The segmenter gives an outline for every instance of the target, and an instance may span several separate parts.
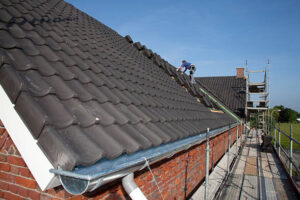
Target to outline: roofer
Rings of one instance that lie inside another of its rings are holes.
[[[186,69],[182,72],[184,73],[187,71],[185,70],[190,70],[190,74],[189,77],[190,75],[190,80],[192,84],[195,84],[196,83],[194,77],[194,73],[196,70],[196,68],[194,64],[190,63],[185,60],[182,60],[182,64],[180,68],[177,69],[177,71],[181,71],[182,68],[184,68]]]

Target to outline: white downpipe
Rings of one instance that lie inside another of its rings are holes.
[[[134,177],[133,173],[130,173],[122,179],[122,184],[126,192],[128,193],[132,200],[147,200],[147,199],[140,189],[136,184],[134,181]]]

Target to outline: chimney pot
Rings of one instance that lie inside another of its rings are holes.
[[[244,68],[236,68],[236,73],[237,71],[236,76],[238,78],[244,78]]]

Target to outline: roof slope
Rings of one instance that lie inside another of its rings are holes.
[[[48,158],[55,167],[59,166],[66,170],[70,170],[79,165],[90,165],[103,158],[113,159],[125,153],[131,153],[200,133],[208,127],[212,129],[224,126],[232,119],[227,114],[213,113],[204,105],[173,80],[165,70],[172,70],[171,66],[163,68],[157,66],[163,61],[149,51],[150,56],[138,50],[137,45],[132,45],[127,38],[121,36],[113,30],[67,3],[57,0],[50,0],[30,1],[20,1],[0,1],[0,54],[1,58],[0,83],[15,106],[15,108]],[[176,80],[185,78],[176,76]]]
[[[245,94],[246,86],[246,80],[243,78],[238,78],[235,76],[223,76],[219,77],[200,77],[196,78],[196,82],[202,87],[212,94],[213,95],[218,99],[226,106],[240,117],[244,117],[245,104],[246,98],[246,92]]]

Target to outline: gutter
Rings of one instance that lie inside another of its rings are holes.
[[[225,106],[217,100],[206,91],[203,88],[199,87],[199,88],[201,91],[202,92],[206,95],[221,108],[223,109],[221,110],[223,110],[229,114],[235,119],[239,122],[242,122],[240,118],[228,109],[227,108],[226,106]]]
[[[206,140],[206,135],[204,131],[199,134],[182,139],[178,141],[171,142],[167,144],[163,144],[157,147],[153,147],[149,149],[137,152],[133,154],[124,154],[113,160],[103,159],[90,166],[80,166],[76,167],[73,171],[65,171],[61,169],[51,169],[50,172],[55,174],[59,176],[60,181],[65,190],[74,195],[79,195],[84,193],[93,191],[99,187],[105,184],[114,180],[118,179],[145,168],[147,162],[150,164],[152,164],[166,158],[170,158],[175,154],[181,151],[186,150],[195,145],[201,143]],[[209,132],[212,138],[226,131],[231,127],[232,128],[237,126],[241,123],[235,123],[219,128],[215,129]]]

